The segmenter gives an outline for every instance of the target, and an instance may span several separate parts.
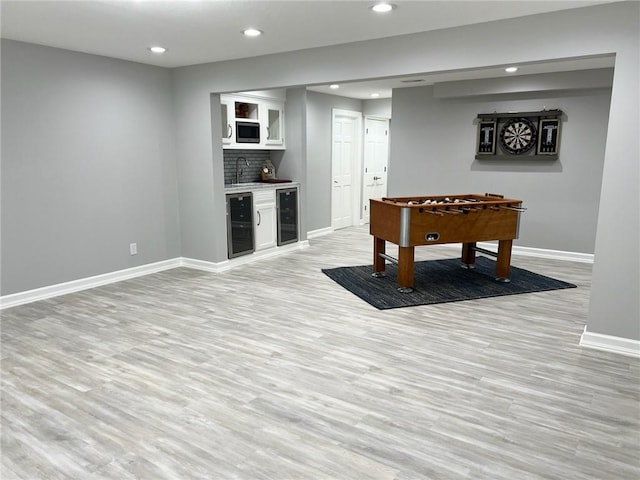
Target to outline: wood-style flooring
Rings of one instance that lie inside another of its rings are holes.
[[[372,240],[366,226],[341,230],[310,241],[310,248],[216,274],[180,268],[2,311],[1,479],[98,479],[383,480],[438,479],[507,480],[640,479],[640,360],[582,348],[578,344],[587,317],[591,265],[513,256],[514,265],[577,284],[579,288],[446,304],[378,311],[322,275],[320,268],[371,263]],[[460,253],[449,246],[416,248],[417,260],[454,257]]]

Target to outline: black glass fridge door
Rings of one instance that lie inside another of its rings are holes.
[[[228,243],[228,257],[231,258],[253,252],[254,248],[253,215],[252,195],[249,193],[235,195],[227,195],[227,221]]]
[[[291,188],[289,189],[281,189],[277,190],[278,222],[278,245],[282,245],[298,241],[298,211],[297,188]]]

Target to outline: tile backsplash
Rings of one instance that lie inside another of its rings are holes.
[[[245,157],[249,163],[249,168],[243,160],[238,161],[238,169],[242,171],[241,182],[250,182],[259,181],[261,177],[260,172],[266,160],[270,159],[270,151],[266,150],[232,150],[224,150],[224,184],[236,183],[236,159],[239,157]]]

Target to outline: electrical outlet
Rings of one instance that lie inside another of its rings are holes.
[[[131,243],[130,246],[130,255],[137,255],[137,243]]]

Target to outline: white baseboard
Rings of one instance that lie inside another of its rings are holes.
[[[594,255],[584,253],[546,249],[518,246],[514,245],[512,248],[512,255],[516,255],[556,260],[568,261],[594,264]],[[307,238],[311,239],[332,233],[336,230],[330,227],[327,227],[307,232]],[[478,242],[477,246],[483,248],[497,252],[497,243],[493,242]],[[447,247],[461,249],[462,243],[452,243],[450,244],[437,244],[443,247]]]
[[[594,264],[594,255],[576,252],[562,251],[528,247],[516,246],[512,246],[512,255],[517,255],[549,259]],[[479,242],[478,247],[487,249],[497,251],[497,244],[490,242]]]
[[[94,276],[8,295],[0,296],[0,310],[76,292],[171,269],[179,267],[184,267],[216,273],[226,271],[238,266],[254,262],[263,259],[285,254],[297,250],[309,248],[309,242],[305,240],[296,243],[272,248],[251,254],[220,262],[211,262],[181,257],[176,258]]]
[[[580,346],[588,348],[635,357],[640,357],[640,341],[636,340],[602,334],[589,332],[587,330],[586,325],[580,340]]]
[[[225,265],[230,261],[228,260],[220,262],[212,262],[189,258],[183,257],[180,260],[180,266],[197,270],[205,271],[215,273],[217,273],[225,270]]]
[[[182,257],[181,266],[216,273],[227,271],[239,266],[249,264],[264,259],[278,256],[289,253],[293,251],[307,248],[310,246],[307,240],[297,242],[287,245],[270,248],[256,252],[220,262],[210,262]]]
[[[175,258],[167,260],[130,268],[53,285],[2,296],[0,298],[0,310],[20,305],[76,292],[109,284],[166,270],[181,266],[181,258]]]
[[[334,232],[334,229],[331,227],[327,227],[325,228],[319,229],[307,232],[307,238],[310,239],[326,235]]]

